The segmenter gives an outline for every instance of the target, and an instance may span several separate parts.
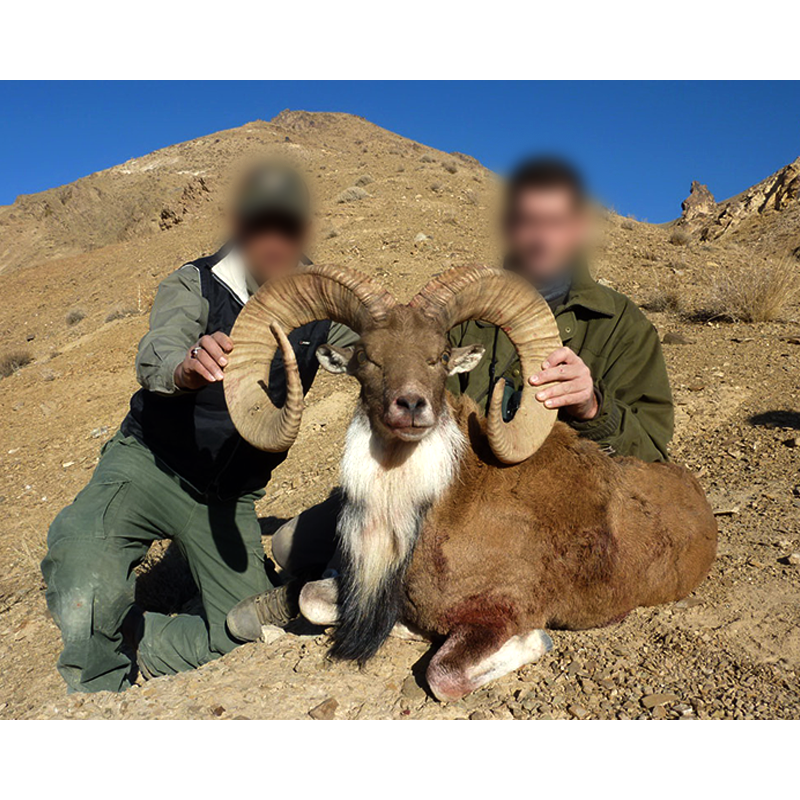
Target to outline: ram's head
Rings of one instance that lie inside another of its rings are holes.
[[[327,266],[313,266],[263,286],[242,311],[232,331],[234,346],[224,380],[227,403],[236,427],[244,438],[264,451],[288,450],[298,434],[302,416],[303,388],[287,333],[313,320],[330,319],[351,327],[361,338],[351,349],[322,345],[316,352],[321,364],[329,371],[354,375],[361,385],[361,400],[375,434],[388,440],[418,441],[434,428],[446,408],[445,383],[448,375],[473,369],[484,354],[480,345],[452,349],[448,339],[450,329],[467,320],[478,319],[499,326],[509,336],[520,357],[523,375],[536,373],[545,357],[559,345],[557,327],[547,304],[523,280],[507,272],[483,267],[455,268],[432,280],[408,305],[401,305],[375,281],[356,271]],[[524,388],[519,408],[511,423],[502,421],[503,380],[493,390],[487,421],[487,436],[495,457],[506,463],[519,463],[534,453],[551,429],[556,415],[536,401],[532,387]],[[287,394],[282,408],[274,407],[265,384],[277,347],[282,351],[286,368]]]

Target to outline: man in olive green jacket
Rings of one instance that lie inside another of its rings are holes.
[[[506,378],[506,415],[512,415],[524,379],[535,386],[555,381],[555,385],[537,394],[538,400],[559,411],[559,418],[613,455],[637,457],[645,461],[666,461],[668,444],[673,434],[673,408],[666,368],[657,331],[629,298],[594,281],[582,256],[588,231],[587,204],[581,180],[570,166],[552,159],[539,159],[522,164],[509,181],[505,222],[508,251],[506,267],[524,276],[544,295],[555,315],[563,346],[550,355],[536,376],[521,375],[517,354],[507,337],[497,327],[478,322],[465,323],[452,331],[451,339],[455,347],[479,342],[487,349],[482,363],[474,371],[453,376],[448,388],[455,393],[466,393],[480,405],[486,404],[497,379]]]

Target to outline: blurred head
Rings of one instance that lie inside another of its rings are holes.
[[[234,202],[233,215],[234,234],[246,266],[258,284],[293,271],[300,262],[306,245],[310,224],[310,204],[308,188],[300,174],[288,165],[275,162],[260,165],[247,173],[238,188]]]
[[[536,288],[543,288],[557,280],[572,266],[586,246],[589,230],[589,206],[585,188],[580,174],[569,164],[556,158],[535,158],[522,163],[511,175],[507,185],[505,219],[506,246],[509,266],[531,282]]]

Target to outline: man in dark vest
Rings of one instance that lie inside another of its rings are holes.
[[[238,602],[257,593],[265,599],[257,605],[259,623],[285,624],[295,613],[285,588],[271,593],[254,502],[262,496],[273,470],[287,455],[259,452],[239,437],[228,414],[222,386],[223,370],[233,346],[228,334],[247,299],[265,282],[295,270],[303,262],[310,219],[308,190],[299,174],[285,166],[270,163],[250,172],[240,187],[235,205],[233,238],[217,253],[185,264],[161,283],[151,312],[150,329],[140,343],[135,369],[142,388],[134,396],[119,431],[104,447],[90,483],[54,521],[48,534],[48,551],[42,565],[49,608],[62,634],[64,645],[57,667],[71,691],[125,690],[140,674],[147,678],[195,668],[233,649],[237,643],[226,626],[226,615]],[[200,592],[203,614],[166,615],[141,611],[134,603],[135,567],[143,561],[151,542],[169,537],[185,556]],[[325,342],[349,343],[355,338],[347,328],[325,321],[308,324],[290,335],[306,392],[317,372],[316,347]],[[273,365],[269,384],[279,403],[284,371],[279,356]]]

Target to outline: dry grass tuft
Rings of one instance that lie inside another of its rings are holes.
[[[362,174],[355,182],[355,186],[362,187],[373,183],[375,179],[369,174]]]
[[[670,243],[677,246],[684,246],[690,243],[691,237],[689,233],[685,229],[677,228],[671,232],[669,239]]]
[[[478,206],[480,203],[480,197],[479,193],[471,189],[467,189],[465,193],[465,198],[467,202],[473,205]]]
[[[438,160],[434,156],[426,153],[421,156],[419,160],[423,163],[434,163]]]
[[[717,316],[730,318],[736,321],[753,323],[773,321],[779,319],[787,307],[800,301],[800,268],[795,260],[786,259],[757,264],[745,258],[717,275],[712,286],[712,307]]]
[[[623,220],[621,224],[621,227],[626,230],[633,230],[635,227],[635,220],[629,217]]]
[[[684,311],[685,307],[685,300],[681,285],[677,280],[673,279],[662,285],[663,284],[659,284],[649,299],[643,306],[646,310],[654,312],[665,312],[680,313]]]
[[[0,376],[4,377],[8,377],[29,364],[34,360],[32,354],[27,351],[14,351],[0,357]]]
[[[451,174],[455,174],[458,170],[458,166],[455,161],[445,161],[442,165],[447,172]]]
[[[67,313],[66,317],[66,321],[67,325],[72,326],[77,324],[81,321],[86,317],[86,313],[81,309],[72,309]]]
[[[138,309],[131,307],[116,307],[110,310],[105,319],[106,323],[121,319],[124,319],[129,317],[138,315]]]

